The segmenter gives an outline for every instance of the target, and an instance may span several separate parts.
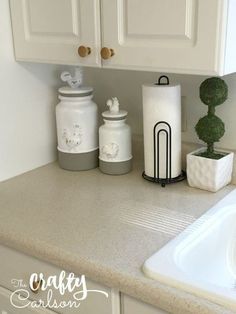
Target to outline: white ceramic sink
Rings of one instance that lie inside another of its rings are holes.
[[[184,231],[145,262],[143,268],[144,272],[147,276],[169,285],[173,286],[191,293],[205,298],[222,305],[236,312],[236,190],[234,190],[197,220]]]

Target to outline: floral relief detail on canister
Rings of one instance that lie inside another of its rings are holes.
[[[82,142],[82,132],[81,128],[78,124],[74,124],[76,125],[73,125],[72,129],[66,129],[66,127],[63,131],[62,138],[65,143],[66,146],[69,151],[76,151],[76,149]]]
[[[118,156],[119,150],[119,145],[115,143],[111,143],[107,144],[102,147],[102,151],[101,152],[102,158],[103,158],[110,159],[108,160],[114,159]]]

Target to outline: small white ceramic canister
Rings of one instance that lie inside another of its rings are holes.
[[[63,169],[70,170],[89,170],[98,166],[98,120],[97,105],[92,101],[93,95],[93,89],[89,87],[81,87],[78,81],[76,85],[76,78],[71,77],[70,73],[66,72],[62,74],[63,81],[68,81],[70,86],[61,87],[59,90],[59,96],[60,102],[56,107],[57,139],[58,137],[58,154],[59,164]],[[66,79],[66,74],[69,78],[69,79]],[[71,78],[72,82],[70,82],[70,78]]]
[[[127,173],[132,169],[132,153],[131,134],[131,130],[130,126],[126,124],[127,111],[123,110],[119,110],[119,102],[117,98],[113,98],[107,101],[107,103],[109,110],[102,113],[104,121],[104,125],[99,128],[99,167],[102,172],[108,174],[115,175],[119,175]]]

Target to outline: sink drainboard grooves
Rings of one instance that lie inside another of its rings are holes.
[[[151,230],[155,232],[159,232],[167,234],[174,236],[178,234],[197,219],[193,216],[182,213],[176,212],[176,211],[164,208],[158,208],[152,207],[154,208],[142,209],[146,207],[144,204],[139,203],[135,205],[135,210],[125,208],[126,206],[122,208],[122,213],[119,219],[124,223],[131,224]]]

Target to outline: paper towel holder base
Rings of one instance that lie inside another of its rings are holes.
[[[163,179],[151,177],[145,174],[145,172],[143,172],[142,177],[146,180],[150,182],[156,183],[162,185],[160,186],[164,187],[168,184],[171,184],[180,182],[186,179],[186,172],[182,170],[181,174],[178,176],[174,178]]]

